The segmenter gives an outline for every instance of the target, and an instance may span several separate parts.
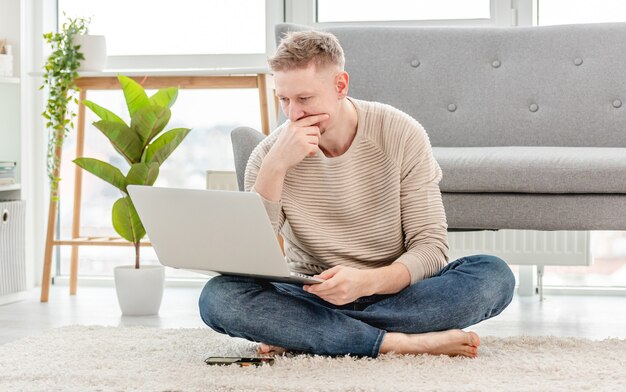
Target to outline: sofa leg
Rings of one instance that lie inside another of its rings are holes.
[[[543,302],[544,298],[543,293],[543,285],[544,267],[543,265],[539,265],[538,267],[537,265],[537,289],[539,296],[540,302]]]
[[[543,290],[543,279],[545,266],[541,265],[519,265],[519,278],[518,295],[524,297],[531,297],[538,294],[540,301],[544,301]]]

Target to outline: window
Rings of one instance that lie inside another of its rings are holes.
[[[317,21],[321,23],[332,22],[352,22],[385,21],[430,20],[477,19],[490,19],[490,0],[389,0],[384,1],[376,0],[317,0]]]
[[[539,25],[554,25],[565,24],[588,23],[617,22],[622,22],[626,21],[626,3],[622,0],[605,0],[601,1],[583,0],[538,0],[538,21]]]
[[[105,1],[59,0],[59,23],[64,22],[63,12],[72,17],[92,17],[89,33],[105,35],[107,40],[107,51],[110,56],[131,55],[175,55],[265,53],[266,32],[265,1],[253,0],[175,0],[109,0]]]

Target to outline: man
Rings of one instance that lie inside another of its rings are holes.
[[[291,350],[316,354],[376,356],[388,352],[476,357],[480,342],[478,334],[460,330],[498,314],[511,302],[515,280],[508,266],[499,258],[487,255],[468,256],[448,263],[447,225],[439,185],[443,173],[434,158],[427,134],[418,122],[406,114],[387,105],[348,98],[349,75],[344,71],[344,52],[333,34],[318,32],[297,32],[286,35],[269,63],[274,72],[276,91],[288,120],[258,145],[251,155],[245,174],[245,189],[260,194],[275,231],[283,235],[287,262],[294,271],[315,275],[325,282],[314,285],[279,283],[244,277],[219,276],[209,280],[201,295],[199,304],[202,321],[218,332],[262,343],[258,352],[269,354]]]

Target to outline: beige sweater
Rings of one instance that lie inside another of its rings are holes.
[[[307,157],[287,173],[280,203],[263,200],[270,220],[276,232],[280,231],[284,239],[286,259],[293,271],[314,274],[338,265],[360,268],[378,268],[397,262],[407,265],[411,276],[411,284],[432,276],[448,262],[447,224],[439,184],[442,172],[432,153],[429,139],[423,127],[408,115],[390,106],[379,103],[350,99],[358,111],[358,125],[356,135],[349,149],[341,156],[328,158],[320,150],[316,157]],[[281,132],[286,128],[284,123],[256,147],[248,162],[245,175],[245,189],[252,192],[261,163]]]

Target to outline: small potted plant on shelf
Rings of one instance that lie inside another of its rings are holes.
[[[114,204],[112,210],[112,223],[115,230],[121,237],[133,243],[135,248],[135,265],[116,267],[114,271],[115,285],[119,303],[124,315],[145,315],[158,313],[163,293],[164,277],[164,266],[140,266],[140,243],[146,233],[126,188],[129,185],[153,185],[158,176],[160,166],[183,141],[191,130],[187,128],[177,128],[164,131],[171,117],[170,109],[178,96],[178,89],[174,87],[161,89],[149,98],[142,86],[130,78],[118,75],[130,116],[130,124],[126,124],[118,115],[86,99],[83,103],[101,119],[92,124],[107,137],[114,148],[131,167],[125,176],[120,169],[106,162],[94,158],[80,157],[72,162],[114,186],[120,191],[121,196]]]
[[[103,35],[98,35],[90,34],[88,29],[78,34],[73,37],[73,42],[75,46],[77,46],[83,55],[83,58],[77,71],[83,72],[87,71],[96,72],[101,71],[105,68],[107,60],[107,56],[106,37]]]

